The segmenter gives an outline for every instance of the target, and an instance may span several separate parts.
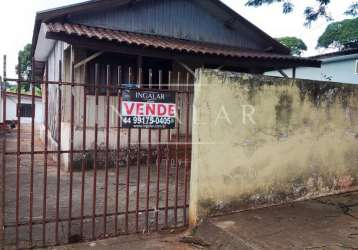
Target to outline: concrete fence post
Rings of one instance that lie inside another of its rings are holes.
[[[200,94],[200,89],[202,88],[201,79],[202,69],[197,69],[195,73],[195,77],[196,81],[194,85],[195,86],[194,93],[193,111],[192,134],[192,154],[191,159],[192,157],[191,164],[190,192],[189,215],[189,225],[191,228],[195,227],[198,223],[199,219],[198,208],[198,192],[199,172],[198,159],[197,155],[199,150],[198,125],[196,121],[199,114]]]

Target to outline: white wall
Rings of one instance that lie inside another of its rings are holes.
[[[13,95],[8,95],[6,98],[6,120],[17,120],[16,112],[17,100],[17,96]],[[43,108],[42,99],[36,98],[35,101],[35,123],[42,123],[43,119]],[[1,96],[0,97],[0,122],[3,122],[3,100]],[[31,104],[32,102],[31,97],[22,97],[21,102],[22,103]],[[32,119],[30,118],[21,118],[21,123],[31,123]]]
[[[300,67],[296,69],[296,78],[323,81],[328,81],[346,83],[358,84],[358,74],[355,73],[356,62],[358,59],[358,54],[357,57],[345,60],[337,61],[323,61],[321,68]],[[273,71],[271,72],[266,72],[265,75],[283,77],[278,71]],[[292,69],[282,70],[289,76],[287,77],[292,77]]]

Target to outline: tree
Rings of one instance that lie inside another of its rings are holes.
[[[31,51],[32,45],[28,44],[24,46],[23,50],[20,50],[18,54],[19,58],[20,68],[20,74],[23,79],[31,79],[32,71],[32,64]],[[31,84],[26,84],[22,86],[20,92],[26,94],[31,94],[30,88]],[[35,84],[35,95],[41,95],[41,87],[37,84]],[[17,86],[13,86],[9,88],[10,93],[11,92],[17,92]],[[19,65],[15,66],[17,72],[18,70]]]
[[[21,49],[18,54],[19,58],[20,66],[20,73],[23,78],[28,79],[31,77],[31,47],[32,45],[30,44],[26,44],[22,51]],[[16,65],[16,72],[18,69],[18,65]]]
[[[327,48],[332,47],[342,49],[346,47],[346,45],[358,42],[358,18],[353,19],[347,19],[339,22],[335,22],[328,25],[325,31],[319,38],[317,47]]]
[[[292,55],[301,56],[302,52],[307,50],[307,46],[306,45],[303,41],[302,39],[295,37],[282,37],[277,39],[279,42],[291,49],[291,53]]]
[[[316,21],[318,18],[323,17],[329,21],[333,21],[327,10],[327,6],[331,3],[332,0],[309,0],[312,2],[318,3],[318,7],[307,6],[304,11],[305,19],[305,25],[310,26],[312,22]],[[246,0],[246,5],[249,6],[259,7],[265,4],[282,3],[283,14],[291,13],[294,9],[294,5],[291,0]],[[358,16],[358,1],[355,0],[349,7],[345,12],[346,15],[354,16]]]

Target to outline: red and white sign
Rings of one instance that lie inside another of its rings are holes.
[[[144,116],[149,117],[164,117],[175,118],[176,116],[176,106],[175,104],[167,103],[153,103],[139,102],[123,101],[122,104],[122,115],[125,116],[131,117],[136,116],[140,117]]]
[[[165,129],[171,129],[175,128],[177,111],[176,102],[176,94],[173,92],[148,91],[128,90],[123,92],[122,99],[121,108],[122,128],[142,128]]]

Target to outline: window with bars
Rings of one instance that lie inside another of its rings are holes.
[[[22,103],[18,104],[18,117],[31,118],[33,115],[33,108],[32,104],[25,104]]]
[[[140,80],[141,87],[147,88],[152,82],[152,88],[154,89],[158,88],[160,80],[159,72],[161,72],[161,83],[164,89],[167,88],[167,84],[169,83],[169,73],[172,69],[172,61],[163,59],[143,58],[143,62],[141,72],[138,68],[136,58],[126,58],[126,60],[120,60],[116,58],[112,58],[106,55],[96,60],[95,60],[89,64],[87,75],[88,83],[87,94],[91,95],[95,95],[96,85],[100,85],[97,88],[97,95],[106,95],[107,90],[106,85],[108,76],[109,83],[115,90],[117,85],[134,85],[138,86]],[[110,94],[115,95],[117,91],[112,91],[110,87]],[[139,79],[139,73],[141,73],[141,79]],[[121,61],[121,65],[117,64]],[[101,85],[105,86],[102,89]]]

